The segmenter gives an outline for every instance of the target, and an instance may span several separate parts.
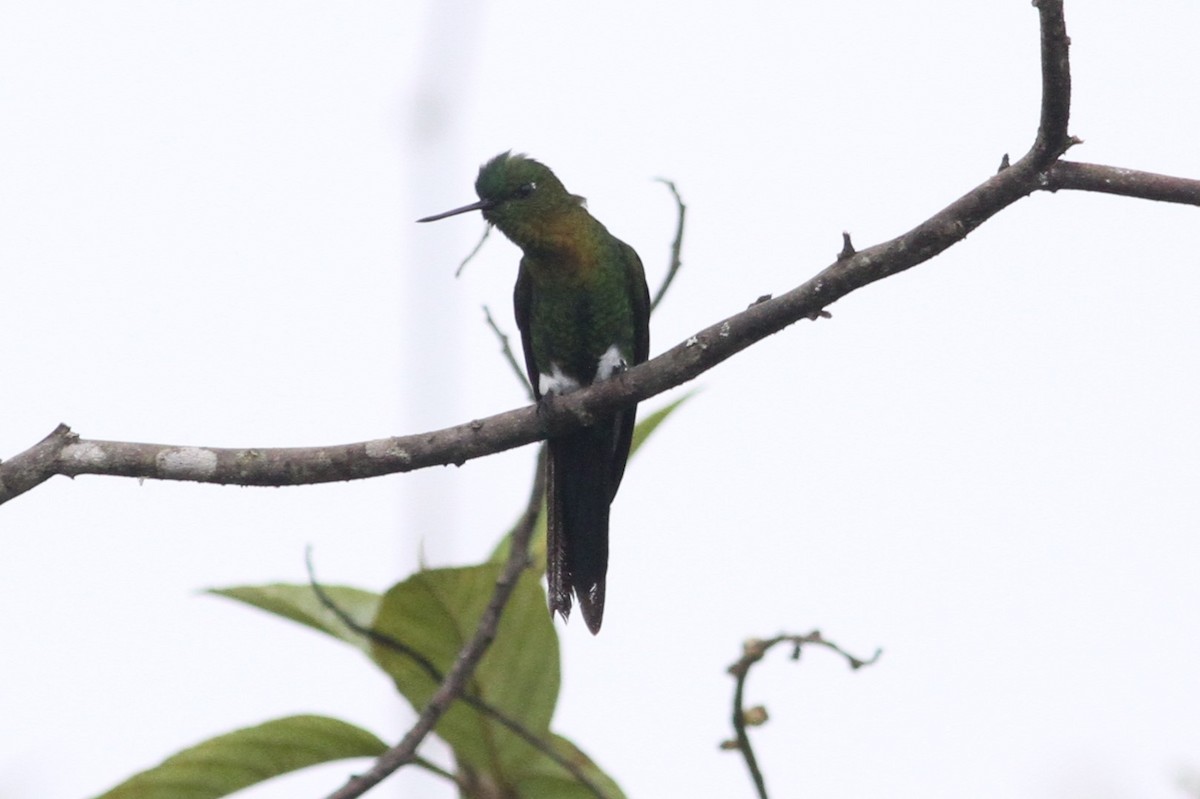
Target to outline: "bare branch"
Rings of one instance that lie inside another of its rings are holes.
[[[58,464],[63,449],[79,439],[65,424],[59,424],[54,430],[36,445],[6,461],[0,461],[0,502],[29,490],[54,475],[62,473]]]
[[[1058,161],[1046,171],[1046,188],[1051,191],[1065,189],[1107,193],[1136,198],[1183,204],[1200,205],[1200,180],[1189,179],[1095,164],[1067,161]]]
[[[280,486],[359,479],[466,461],[563,433],[616,409],[646,399],[691,380],[748,347],[798,321],[818,317],[825,308],[851,292],[929,260],[960,241],[994,215],[1032,192],[1073,188],[1195,204],[1198,182],[1119,169],[1057,161],[1065,150],[1079,141],[1067,133],[1070,100],[1069,43],[1064,26],[1061,0],[1037,0],[1041,31],[1043,93],[1038,134],[1028,153],[912,229],[892,240],[850,253],[843,250],[836,261],[807,282],[779,296],[760,302],[693,335],[664,353],[617,376],[568,395],[548,398],[537,407],[529,407],[426,433],[337,446],[275,449],[220,449],[79,439],[63,426],[29,450],[0,465],[0,504],[57,475],[93,474],[242,485]]]
[[[1069,136],[1068,127],[1071,99],[1071,81],[1069,57],[1070,40],[1066,31],[1062,0],[1033,0],[1033,5],[1039,10],[1042,94],[1039,128],[1030,156],[1036,153],[1048,161],[1056,159],[1078,141]]]

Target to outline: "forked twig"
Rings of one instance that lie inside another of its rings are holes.
[[[781,643],[793,644],[792,659],[798,661],[803,645],[818,645],[823,646],[843,656],[853,670],[876,662],[883,650],[877,650],[871,658],[864,660],[850,654],[835,644],[823,638],[819,631],[815,630],[806,635],[782,634],[769,639],[751,639],[745,642],[743,654],[727,671],[735,677],[736,682],[733,703],[732,723],[735,735],[734,740],[724,743],[721,748],[737,750],[742,754],[755,785],[760,799],[768,799],[764,778],[751,744],[746,728],[766,721],[766,712],[760,708],[748,710],[744,708],[744,689],[751,667],[762,659],[770,649]]]

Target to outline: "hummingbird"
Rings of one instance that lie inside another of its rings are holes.
[[[429,222],[476,210],[523,251],[514,291],[515,319],[522,341],[526,371],[536,399],[564,394],[609,378],[648,359],[650,299],[642,264],[634,249],[614,236],[587,211],[584,198],[571,194],[549,168],[534,159],[509,151],[495,156],[481,167],[475,185],[479,201],[417,221]],[[547,572],[549,609],[568,619],[574,594],[587,627],[595,635],[602,625],[607,569],[610,507],[623,476],[635,425],[636,406],[630,406],[547,442]]]

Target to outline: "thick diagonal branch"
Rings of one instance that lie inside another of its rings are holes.
[[[1060,0],[1039,0],[1043,91],[1038,131],[1031,151],[909,231],[889,241],[855,252],[845,248],[837,260],[804,284],[707,327],[657,357],[612,379],[563,397],[555,397],[539,410],[532,406],[426,433],[328,447],[223,449],[80,439],[64,426],[27,451],[0,465],[0,504],[55,476],[91,474],[240,485],[280,486],[351,480],[464,462],[565,432],[619,407],[649,398],[694,378],[755,343],[803,319],[815,318],[824,308],[858,289],[929,260],[964,238],[998,212],[1035,191],[1076,189],[1200,205],[1200,182],[1111,167],[1060,161],[1063,152],[1077,141],[1068,134],[1070,98],[1069,46]]]

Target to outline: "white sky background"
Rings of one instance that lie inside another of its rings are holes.
[[[523,398],[478,310],[487,302],[507,329],[518,251],[497,235],[457,282],[452,273],[483,227],[477,215],[419,227],[412,219],[471,201],[477,164],[510,147],[543,159],[613,232],[637,248],[656,286],[666,265],[674,208],[655,175],[676,179],[690,207],[684,270],[652,326],[652,353],[827,266],[847,229],[862,247],[904,232],[1028,149],[1036,128],[1039,93],[1037,14],[1027,2],[659,3],[321,3],[317,2],[7,3],[0,19],[0,458],[22,451],[64,421],[85,437],[220,446],[336,444],[445,426],[518,406]],[[797,667],[779,651],[752,674],[748,700],[767,703],[773,720],[753,736],[775,796],[1169,799],[1182,769],[1200,768],[1200,490],[1197,209],[1066,192],[1023,200],[936,260],[836,303],[832,321],[798,324],[701,377],[699,393],[632,464],[614,510],[608,610],[598,639],[575,619],[564,632],[564,689],[555,722],[636,797],[752,795],[741,759],[715,747],[729,735],[730,664],[745,637],[817,628],[856,653],[886,650],[880,663],[858,674],[816,649]],[[292,489],[244,489],[99,478],[55,479],[0,509],[0,797],[87,797],[207,736],[296,712],[327,712],[396,740],[412,715],[358,653],[295,626],[197,592],[204,587],[303,580],[303,546],[312,543],[321,579],[381,590],[416,567],[478,562],[523,506],[534,453],[531,448],[452,468],[357,483]],[[1077,159],[1200,177],[1196,46],[1200,4],[1069,2]],[[339,763],[246,792],[246,797],[323,796],[360,764]],[[405,772],[378,796],[453,796],[451,789]]]

